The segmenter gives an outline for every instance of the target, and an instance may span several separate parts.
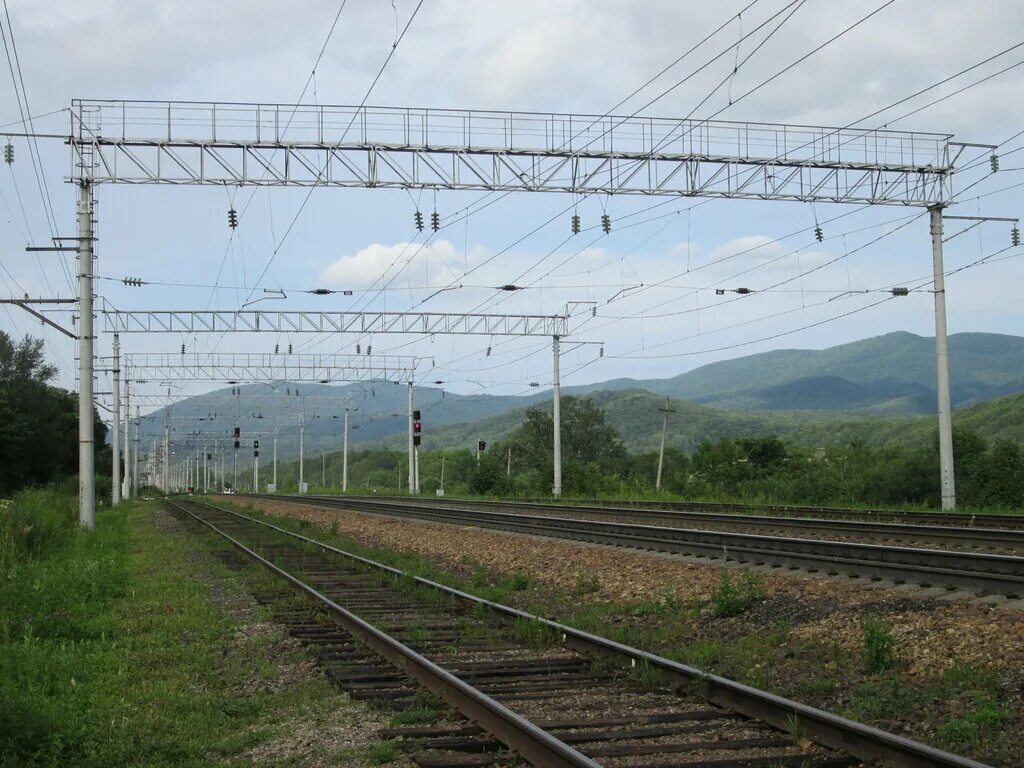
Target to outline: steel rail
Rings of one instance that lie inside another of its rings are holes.
[[[563,768],[598,768],[597,763],[405,645],[363,620],[316,589],[265,558],[217,526],[178,503],[171,501],[173,506],[214,531],[251,559],[287,581],[289,585],[328,611],[336,622],[376,653],[440,697],[455,709],[535,765]],[[258,523],[253,518],[243,518]]]
[[[961,526],[1010,526],[1024,528],[1024,514],[1015,514],[905,511],[888,509],[863,509],[806,505],[765,504],[706,501],[648,501],[644,500],[579,498],[565,501],[583,505],[627,507],[641,509],[659,509],[684,512],[695,511],[705,511],[744,516],[756,513],[767,515],[802,516],[811,516],[823,519],[863,519],[879,521],[896,521],[911,524]],[[563,500],[549,497],[528,497],[517,500],[528,503],[537,503],[561,506]]]
[[[765,516],[757,515],[681,511],[649,508],[636,508],[581,504],[562,504],[519,501],[421,498],[413,500],[408,497],[390,496],[362,497],[343,497],[371,501],[379,499],[386,502],[469,508],[483,508],[511,512],[523,511],[527,512],[540,511],[554,513],[563,512],[608,517],[644,518],[675,522],[690,521],[767,528],[813,531],[886,539],[907,538],[919,543],[926,542],[994,546],[1024,546],[1024,530],[1006,529],[972,528],[879,522]],[[313,498],[333,498],[320,495]]]
[[[485,599],[425,578],[411,575],[368,558],[353,554],[275,524],[204,502],[194,502],[263,527],[317,548],[446,594],[474,606],[484,606],[509,618],[538,623],[559,633],[564,645],[585,654],[597,655],[636,666],[646,664],[682,690],[700,695],[707,701],[784,730],[798,729],[816,743],[851,754],[864,761],[883,761],[894,768],[991,768],[983,763],[949,753],[825,711],[700,670],[696,668],[511,607]]]
[[[867,577],[1017,596],[1024,595],[1024,557],[834,541],[583,520],[558,517],[464,510],[445,507],[415,507],[405,504],[319,497],[277,495],[271,498],[305,504],[339,507],[365,512],[462,525],[471,525],[529,534],[658,551],[702,556],[750,563],[797,567]]]

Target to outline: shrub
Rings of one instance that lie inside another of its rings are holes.
[[[862,656],[867,671],[871,673],[878,673],[896,667],[895,642],[889,624],[879,617],[869,616],[863,621],[862,630],[863,635]]]
[[[744,570],[738,582],[733,581],[727,567],[723,566],[719,583],[712,595],[712,609],[714,614],[721,617],[729,617],[741,614],[749,608],[752,603],[763,598],[764,593],[762,584],[758,575],[749,571]]]

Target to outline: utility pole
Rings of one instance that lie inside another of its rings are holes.
[[[936,205],[929,208],[930,216],[930,231],[932,244],[935,323],[936,333],[937,385],[942,509],[955,509],[956,501],[949,371],[942,235],[943,234],[942,205]]]
[[[440,496],[444,497],[444,485],[445,463],[445,456],[442,455],[441,460],[440,483],[439,489],[440,491]]]
[[[408,385],[408,484],[409,494],[415,493],[415,481],[413,425],[413,400],[414,396],[413,389],[413,382],[409,380]]]
[[[303,493],[304,463],[304,420],[300,414],[300,443],[299,468],[298,491],[301,495]]]
[[[130,459],[131,451],[130,428],[131,423],[130,410],[130,388],[128,380],[126,378],[125,387],[123,436],[124,468],[122,483],[122,496],[125,500],[131,497],[131,466]]]
[[[509,480],[511,476],[511,447],[509,446],[507,450],[507,468],[506,475]]]
[[[322,464],[322,480],[321,487],[326,488],[326,470],[325,453],[325,449],[322,448],[321,452]]]
[[[666,442],[668,417],[670,413],[674,413],[675,409],[669,409],[670,401],[668,396],[666,396],[664,407],[659,409],[663,414],[663,422],[658,463],[656,482],[656,490],[660,490],[662,482],[663,465]]]
[[[560,337],[556,335],[553,337],[553,444],[554,464],[553,497],[560,497],[562,492],[562,472],[560,406]]]
[[[273,483],[276,493],[277,489],[277,429],[276,426],[273,438]]]
[[[165,420],[165,425],[163,445],[163,453],[164,457],[163,468],[163,488],[165,493],[168,493],[168,471],[170,458],[169,445],[169,426]]]
[[[113,380],[112,385],[113,407],[112,442],[112,506],[118,506],[121,500],[121,485],[120,422],[121,414],[120,391],[120,345],[119,334],[115,333],[113,337]]]
[[[95,445],[93,407],[94,342],[93,337],[93,199],[91,183],[83,178],[79,185],[77,209],[78,237],[79,294],[78,318],[79,324],[79,396],[78,401],[79,431],[79,523],[89,529],[95,528]],[[83,176],[93,168],[82,167]]]
[[[348,450],[349,428],[349,409],[346,407],[344,415],[343,438],[343,456],[342,479],[342,492],[347,494],[348,488]]]
[[[133,495],[137,495],[140,488],[139,479],[140,481],[139,470],[139,451],[140,441],[141,421],[140,406],[136,404],[136,412],[134,436],[133,467]]]

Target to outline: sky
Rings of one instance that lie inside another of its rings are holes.
[[[484,200],[486,192],[365,189],[274,189],[100,185],[97,189],[97,296],[117,309],[238,309],[251,295],[260,309],[460,311],[555,314],[574,301],[570,336],[563,344],[563,383],[582,384],[619,377],[666,378],[717,360],[780,348],[822,348],[897,330],[934,335],[928,219],[919,209],[764,201],[597,195],[576,201],[585,232],[570,238],[569,196],[553,193],[513,193],[464,217],[459,212]],[[832,126],[847,126],[1024,40],[1024,4],[1010,0],[846,0],[682,2],[678,0],[494,0],[394,0],[329,0],[195,2],[6,0],[10,24],[36,132],[67,134],[72,98],[281,103],[396,106],[571,113],[640,115]],[[1024,135],[1008,140],[1024,128],[1024,65],[1024,46],[856,125],[953,134],[957,141],[999,145],[1000,173],[991,174],[985,148],[967,148],[959,159],[954,193],[973,185],[949,214],[1018,216],[1024,196],[1024,184]],[[122,335],[126,352],[272,352],[353,353],[356,348],[421,356],[418,379],[464,393],[518,394],[552,381],[550,340],[531,338],[235,334]],[[0,291],[6,295],[73,296],[74,260],[55,253],[26,254],[25,244],[49,245],[43,198],[51,198],[58,234],[74,234],[75,188],[65,181],[71,162],[61,139],[39,139],[42,193],[25,138],[14,137],[15,162],[0,169]],[[1019,298],[1024,250],[1010,246],[1009,223],[985,223],[949,240],[944,250],[948,272],[997,253],[989,262],[951,274],[947,287],[949,330],[1024,334]],[[75,352],[71,341],[14,307],[0,311],[0,330],[44,336],[63,386],[75,386]],[[5,70],[0,90],[0,131],[23,131],[11,79]],[[426,244],[412,224],[416,209],[438,212],[445,227]],[[882,6],[878,13],[743,99],[729,103]],[[773,14],[796,8],[775,34],[744,37]],[[215,385],[174,385],[175,396],[212,389]],[[670,68],[687,51],[723,23],[721,32]],[[318,288],[353,292],[322,297],[297,292]],[[227,227],[227,209],[242,211],[238,230]],[[110,355],[110,334],[102,334],[96,354]],[[894,286],[920,287],[897,299],[887,292]],[[493,290],[509,282],[530,287],[514,293]],[[613,223],[607,236],[596,226],[605,212]],[[142,278],[146,286],[125,286],[123,277]],[[97,390],[109,390],[107,374],[99,373]],[[968,225],[950,220],[947,237]]]

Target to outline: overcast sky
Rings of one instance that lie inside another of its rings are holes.
[[[263,300],[261,308],[432,310],[555,313],[571,301],[596,301],[597,317],[576,317],[574,338],[602,343],[567,348],[562,368],[568,384],[620,377],[668,377],[709,362],[775,348],[819,348],[897,330],[933,335],[931,287],[887,302],[881,289],[922,283],[932,271],[928,225],[917,209],[723,200],[591,197],[578,205],[584,227],[594,226],[605,211],[613,218],[610,236],[593,229],[569,240],[569,215],[536,228],[573,201],[560,194],[512,194],[442,232],[425,248],[412,223],[415,207],[449,218],[485,193],[317,188],[274,257],[275,244],[304,201],[306,190],[99,186],[97,293],[117,308],[237,309],[251,290],[284,289],[288,300]],[[710,3],[673,0],[425,0],[367,102],[382,105],[603,114],[751,1]],[[67,108],[73,98],[160,99],[296,103],[339,8],[335,0],[168,2],[141,0],[6,0],[31,110],[37,116]],[[884,0],[807,0],[694,115],[733,120],[844,126],[1024,40],[1024,4],[1011,0],[897,0],[868,21],[730,108],[728,103],[881,5]],[[546,340],[469,338],[166,335],[125,337],[127,351],[273,351],[274,345],[315,352],[351,352],[357,342],[427,357],[421,377],[460,392],[519,393],[530,380],[550,384],[550,343]],[[861,125],[954,134],[959,141],[1000,144],[1024,128],[1024,65],[898,121],[904,114],[1024,59],[1024,46]],[[417,0],[348,0],[302,103],[358,104],[416,6]],[[0,292],[71,296],[74,261],[23,252],[26,241],[45,246],[49,233],[27,146],[15,137],[16,162],[0,171]],[[949,330],[1024,334],[1019,295],[1024,262],[1020,248],[949,278]],[[791,2],[760,0],[703,46],[616,110],[629,115]],[[1002,170],[972,187],[956,214],[1019,215],[1024,187],[987,195],[1023,181],[1024,136],[1000,148]],[[655,102],[642,115],[686,116],[765,38],[762,33]],[[70,163],[61,141],[39,142],[60,235],[74,234],[74,188],[63,180]],[[985,224],[947,243],[946,267],[951,271],[1009,246],[1009,224]],[[74,352],[71,341],[48,329],[45,334],[66,386],[73,386]],[[5,70],[0,101],[0,130],[21,131],[13,87]],[[987,151],[969,148],[959,165],[984,160],[954,180],[955,191],[988,175]],[[41,326],[20,310],[0,313],[0,329],[39,335]],[[37,132],[67,133],[70,118],[65,110],[34,121]],[[126,287],[118,281],[126,276],[189,286]],[[351,297],[296,295],[317,287],[355,291]],[[365,292],[385,273],[391,288],[368,303]],[[246,210],[235,233],[226,224],[230,205]],[[491,289],[514,280],[531,288],[512,295]],[[825,240],[815,242],[814,224],[850,213],[823,226]],[[755,290],[747,296],[714,291],[739,287]],[[97,354],[109,354],[110,338],[103,337]]]

